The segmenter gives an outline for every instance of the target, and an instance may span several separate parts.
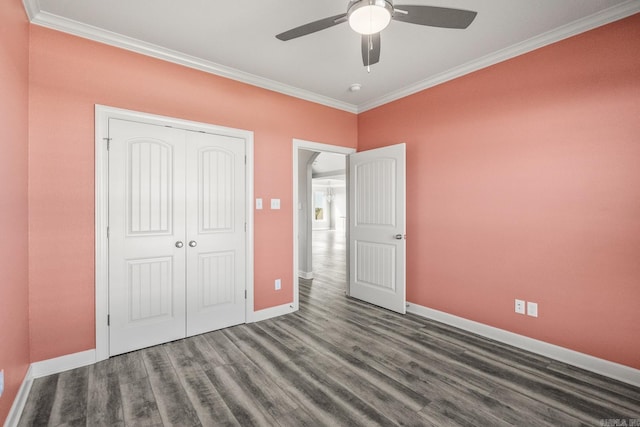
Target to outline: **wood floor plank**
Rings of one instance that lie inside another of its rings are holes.
[[[230,411],[241,426],[263,426],[276,425],[275,419],[263,408],[255,404],[254,397],[248,394],[244,388],[240,385],[234,369],[231,365],[224,365],[205,371],[208,377],[214,386],[220,393]]]
[[[442,421],[447,419],[447,423],[451,422],[455,425],[468,426],[510,426],[512,425],[479,408],[474,408],[471,410],[467,405],[461,404],[460,400],[438,398],[433,401],[420,412],[428,419],[433,419]]]
[[[380,368],[382,364],[369,363],[373,360],[364,360],[356,357],[355,352],[347,346],[335,346],[323,340],[313,341],[303,334],[298,336],[301,342],[306,342],[306,345],[313,350],[312,356],[305,356],[319,362],[321,354],[327,360],[322,360],[325,371],[341,369],[349,369],[356,375],[360,376],[364,380],[379,387],[389,390],[393,390],[393,396],[403,402],[403,405],[408,405],[416,410],[424,406],[428,403],[428,399],[422,394],[418,392],[394,378],[384,373]],[[328,361],[331,361],[332,365],[330,367]],[[284,333],[284,328],[281,333]]]
[[[285,414],[289,413],[298,409],[299,405],[276,384],[271,378],[267,377],[263,370],[252,364],[242,365],[227,365],[230,374],[245,392],[247,396],[251,396],[254,403],[262,408],[272,416],[276,420]]]
[[[243,364],[251,362],[238,348],[222,331],[215,331],[203,335],[210,345],[221,358],[224,364],[228,364],[239,363]]]
[[[557,381],[561,382],[568,387],[578,388],[583,390],[587,389],[592,393],[598,394],[603,399],[607,399],[627,405],[631,409],[636,408],[640,403],[640,388],[634,387],[628,384],[598,375],[588,371],[559,362],[553,361],[546,367],[549,372]]]
[[[162,418],[149,381],[148,377],[130,381],[120,382],[120,390],[123,406],[123,417],[127,426],[159,426],[163,425]]]
[[[59,375],[50,375],[50,376],[35,379],[32,386],[24,409],[19,422],[19,427],[34,426],[44,426],[48,424],[53,404],[56,397],[56,392]]]
[[[558,426],[580,426],[585,424],[582,421],[573,416],[555,408],[539,400],[536,395],[523,394],[515,391],[509,387],[496,387],[491,396],[498,401],[507,407],[512,408],[515,412],[515,416],[501,417],[515,424],[524,419],[535,420],[537,425],[553,427]]]
[[[304,408],[298,408],[296,410],[286,414],[281,415],[278,419],[277,422],[280,427],[313,427],[325,425],[329,424],[324,424],[317,418],[312,415]]]
[[[342,384],[347,388],[355,392],[362,399],[397,425],[412,426],[419,426],[424,423],[418,413],[429,401],[424,397],[421,403],[415,404],[415,400],[407,399],[397,392],[397,388],[390,384],[383,375],[376,378],[362,376],[345,366],[337,368],[328,359],[315,357],[311,359],[304,358],[306,364],[315,365],[330,378],[334,381]]]
[[[609,409],[604,402],[581,396],[566,388],[560,386],[543,378],[526,373],[509,366],[499,364],[487,359],[477,357],[471,353],[461,356],[474,369],[478,369],[494,378],[496,382],[509,385],[515,389],[531,394],[535,394],[537,398],[553,407],[559,408],[564,412],[570,413],[588,424],[597,423],[599,419],[612,417]],[[619,414],[626,418],[627,414]]]
[[[179,379],[163,346],[157,346],[142,350],[142,355],[149,377],[149,382],[153,391],[164,425],[169,426],[200,426],[201,424],[187,394],[181,384]]]
[[[142,358],[142,351],[136,351],[113,357],[108,359],[110,364],[115,365],[114,368],[118,376],[120,384],[123,384],[129,382],[136,382],[139,380],[148,378],[147,371]]]
[[[307,367],[301,368],[297,359],[293,363],[287,355],[261,344],[236,328],[232,331],[228,330],[224,332],[242,339],[234,340],[242,351],[259,366],[272,366],[271,371],[278,371],[288,385],[288,390],[299,392],[309,401],[314,402],[311,406],[314,416],[325,415],[317,418],[328,418],[328,425],[375,425],[375,421],[366,421],[367,418],[380,418],[379,415],[360,405],[356,396],[352,396],[341,386],[330,387],[326,385],[326,380],[317,369]]]
[[[48,424],[57,426],[60,425],[86,425],[86,419],[87,400],[88,390],[88,380],[89,366],[67,371],[60,373],[56,390],[55,399],[51,411],[51,415]],[[75,395],[82,396],[79,400]]]
[[[110,358],[97,364],[35,380],[18,426],[219,426],[373,426],[380,425],[459,426],[477,425],[596,426],[609,419],[629,422],[640,418],[640,388],[617,381],[437,322],[414,315],[400,315],[345,296],[346,267],[343,259],[337,262],[335,254],[344,258],[346,247],[343,237],[333,232],[314,232],[314,280],[300,280],[298,312],[257,323],[241,325]]]
[[[203,426],[217,425],[226,426],[236,426],[240,425],[229,408],[228,408],[219,392],[209,379],[205,371],[208,368],[212,369],[221,365],[217,357],[213,356],[210,365],[196,344],[199,340],[180,340],[164,346],[168,355],[199,419]],[[209,354],[213,354],[213,349],[211,349]]]
[[[198,335],[185,340],[183,340],[189,350],[193,364],[200,364],[201,366],[214,367],[221,366],[227,363],[217,351],[211,346],[210,341],[206,339],[204,335]]]
[[[124,418],[120,386],[115,364],[107,360],[95,364],[89,367],[88,395],[87,400],[87,420],[86,424],[89,426],[124,426]]]

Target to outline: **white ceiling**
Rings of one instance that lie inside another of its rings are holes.
[[[312,174],[313,178],[330,178],[340,180],[344,180],[344,176],[346,167],[346,155],[324,152],[320,152],[313,162],[312,167]]]
[[[351,112],[360,112],[573,35],[639,12],[640,0],[396,0],[396,4],[409,4],[451,7],[477,11],[478,15],[467,30],[457,30],[427,27],[393,21],[381,34],[381,62],[372,66],[369,74],[362,64],[359,35],[353,32],[346,23],[306,36],[285,42],[276,39],[274,35],[309,22],[346,12],[347,0],[42,0],[23,0],[32,23],[56,29],[182,64]],[[347,89],[353,82],[363,85],[359,92],[351,92]]]

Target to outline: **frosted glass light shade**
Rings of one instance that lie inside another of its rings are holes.
[[[351,28],[358,33],[366,35],[378,33],[388,26],[391,19],[391,11],[387,1],[380,1],[362,0],[351,7],[348,13],[348,20]]]

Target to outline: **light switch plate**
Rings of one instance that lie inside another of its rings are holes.
[[[280,199],[271,199],[271,209],[280,209]]]
[[[256,201],[256,210],[260,210],[263,209],[262,199],[261,198],[257,198]]]
[[[280,290],[281,288],[281,279],[276,279],[275,282],[275,290]]]
[[[538,317],[538,307],[537,303],[533,302],[527,302],[527,315],[534,317]]]

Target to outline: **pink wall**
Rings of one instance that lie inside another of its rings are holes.
[[[0,246],[0,319],[2,323],[0,366],[7,374],[7,392],[0,401],[0,419],[4,418],[29,363],[94,348],[94,210],[93,171],[94,103],[103,104],[255,131],[255,197],[282,199],[281,211],[264,210],[255,212],[255,308],[260,309],[292,301],[291,139],[298,138],[365,149],[405,140],[408,145],[409,234],[408,295],[410,301],[640,369],[636,306],[640,296],[640,166],[639,122],[640,112],[640,17],[635,16],[486,69],[363,114],[353,115],[32,25],[30,36],[21,3],[16,0],[0,5],[0,118],[8,135],[0,140]],[[536,319],[513,314],[513,298],[539,302],[540,317]],[[29,132],[28,257],[27,261],[27,127]],[[272,291],[273,278],[283,278],[283,291]],[[29,302],[25,291],[29,273]],[[27,306],[31,319],[27,329]]]
[[[0,128],[2,132],[0,139],[0,368],[5,370],[5,391],[0,400],[0,425],[4,423],[18,389],[25,375],[29,362],[28,297],[28,201],[27,197],[28,97],[28,51],[29,35],[27,18],[20,0],[0,2]]]
[[[359,115],[358,150],[400,142],[407,142],[408,208],[408,301],[640,369],[640,323],[637,316],[640,291],[640,14],[499,64]],[[539,318],[514,314],[514,298],[539,303]]]
[[[356,144],[357,119],[355,115],[286,96],[201,72],[32,25],[30,51],[30,193],[30,267],[31,361],[37,361],[94,348],[94,103],[254,131],[255,176],[254,181],[255,197],[280,198],[282,209],[278,211],[264,210],[255,212],[255,309],[262,309],[292,301],[292,138],[298,138],[352,147]],[[273,280],[282,277],[282,291],[273,291]]]

